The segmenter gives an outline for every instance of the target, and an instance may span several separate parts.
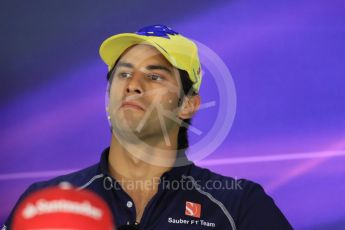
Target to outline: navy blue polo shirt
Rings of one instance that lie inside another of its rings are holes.
[[[156,183],[158,183],[158,190],[146,206],[140,223],[136,223],[136,212],[135,205],[132,199],[110,175],[108,168],[109,147],[103,151],[100,163],[70,174],[57,177],[51,180],[32,184],[23,194],[16,205],[31,192],[67,181],[73,185],[82,189],[88,189],[100,195],[107,203],[112,212],[116,227],[134,226],[132,229],[195,229],[219,229],[223,230],[250,229],[260,230],[277,229],[283,230],[292,228],[287,220],[271,198],[264,191],[260,185],[249,180],[227,177],[214,173],[207,169],[201,168],[190,162],[186,166],[175,167],[163,174]],[[13,211],[5,224],[9,230]]]

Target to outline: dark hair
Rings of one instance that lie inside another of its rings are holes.
[[[190,79],[187,71],[179,69],[178,69],[181,81],[182,87],[183,92],[181,92],[180,97],[180,102],[183,102],[184,97],[187,96],[193,96],[198,94],[194,92],[194,91],[192,87],[193,83]],[[188,119],[184,119],[183,121],[186,126],[180,126],[178,134],[178,139],[177,148],[178,150],[187,149],[189,146],[188,132],[188,128],[192,121],[192,118]]]
[[[184,70],[178,69],[182,86],[182,88],[180,94],[179,102],[178,106],[180,106],[185,96],[193,96],[198,94],[193,90],[192,85],[193,87],[193,82],[190,80],[188,72]],[[184,119],[183,122],[184,125],[181,125],[179,129],[178,136],[177,150],[183,150],[188,148],[189,146],[188,132],[188,128],[192,121],[191,117],[190,119]],[[117,61],[116,61],[113,67],[107,74],[107,79],[109,83],[109,89],[108,89],[110,92],[110,86],[112,82],[114,73],[116,67]]]

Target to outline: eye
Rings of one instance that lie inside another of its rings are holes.
[[[148,74],[147,77],[149,77],[151,80],[156,81],[160,81],[164,80],[164,77],[161,76],[157,74]]]
[[[128,72],[121,72],[117,75],[121,78],[128,78],[132,76],[132,74]]]

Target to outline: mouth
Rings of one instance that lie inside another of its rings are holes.
[[[140,104],[139,104],[135,102],[129,101],[124,101],[121,106],[121,108],[127,108],[139,110],[144,111],[143,105],[142,107]]]

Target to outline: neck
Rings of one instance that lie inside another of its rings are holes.
[[[109,169],[112,176],[119,181],[124,180],[130,180],[134,181],[141,180],[146,180],[159,179],[162,174],[172,168],[176,159],[177,133],[171,137],[170,136],[171,145],[167,147],[164,139],[159,139],[142,142],[139,143],[127,142],[121,139],[121,143],[119,140],[113,133],[109,153]]]

